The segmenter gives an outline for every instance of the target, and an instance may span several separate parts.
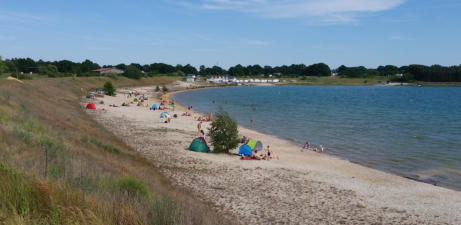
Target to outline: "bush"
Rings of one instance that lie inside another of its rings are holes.
[[[130,196],[139,196],[146,197],[146,199],[149,195],[149,191],[147,185],[141,181],[133,177],[125,177],[120,179],[118,183],[118,187],[121,192],[126,194]]]
[[[168,90],[169,89],[165,86],[163,86],[162,89],[163,92],[167,92]]]
[[[104,88],[103,89],[106,95],[113,96],[115,95],[115,92],[116,90],[111,82],[107,81],[109,82],[107,82],[104,84]]]
[[[238,146],[239,141],[238,134],[238,130],[237,123],[231,118],[227,112],[220,110],[215,116],[214,120],[213,120],[209,134],[212,140],[212,144],[214,148],[214,153],[229,153],[229,150],[233,149]]]
[[[158,85],[157,84],[155,91],[158,92],[160,91],[160,89]]]
[[[127,66],[126,71],[122,74],[125,76],[132,79],[140,79],[143,75],[141,71],[137,68],[134,66]]]

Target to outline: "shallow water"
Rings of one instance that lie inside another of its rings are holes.
[[[283,138],[293,140],[301,145],[307,140],[316,145],[323,145],[327,153],[350,161],[418,180],[454,189],[461,190],[461,87],[411,87],[347,86],[272,86],[270,87],[245,87],[204,89],[175,94],[173,98],[182,105],[192,105],[194,109],[203,112],[216,112],[220,106],[242,125],[249,128],[250,120],[254,120],[254,129]]]

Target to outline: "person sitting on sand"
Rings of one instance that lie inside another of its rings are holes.
[[[241,140],[241,143],[245,143],[247,138],[245,137],[247,136],[243,136]]]
[[[260,160],[261,158],[257,156],[257,151],[252,151],[251,158],[255,159]]]
[[[309,149],[310,147],[310,145],[308,141],[307,140],[303,148],[304,149]]]

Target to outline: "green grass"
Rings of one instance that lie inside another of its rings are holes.
[[[163,85],[178,79],[173,77],[158,77],[136,81],[121,77],[115,81],[107,77],[75,78],[60,78],[27,80],[23,82],[0,80],[0,224],[219,224],[228,224],[205,204],[174,188],[158,171],[154,165],[93,120],[80,106],[81,99],[88,91],[103,85],[106,81],[111,80],[116,87],[143,85]]]
[[[108,152],[116,154],[120,154],[122,152],[119,149],[109,144],[103,142],[95,138],[90,138],[90,142],[102,149]]]

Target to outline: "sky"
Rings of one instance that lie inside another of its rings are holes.
[[[258,64],[275,66],[303,63],[307,65],[323,62],[335,68],[341,65],[374,67],[391,64],[395,65],[422,64],[461,65],[461,0],[246,0],[159,0],[155,1],[141,0],[82,0],[78,1],[46,0],[0,0],[0,55],[4,58],[27,57],[52,61],[66,59],[78,62],[89,59],[102,65],[128,64],[133,62],[143,64],[161,62],[174,65],[183,64],[229,67],[237,64],[248,65]]]

